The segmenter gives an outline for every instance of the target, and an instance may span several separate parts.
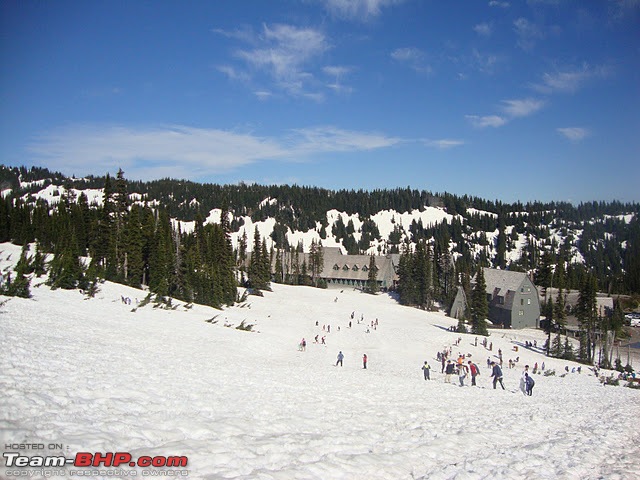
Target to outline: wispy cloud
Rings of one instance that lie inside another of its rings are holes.
[[[228,172],[259,161],[291,161],[323,153],[368,151],[391,147],[405,140],[380,133],[351,131],[329,126],[292,130],[279,137],[267,137],[248,133],[174,125],[154,127],[98,126],[81,125],[57,129],[39,137],[28,149],[42,163],[50,167],[64,172],[90,174],[102,174],[119,166],[125,170],[130,178],[146,178],[164,176],[195,178],[205,175]]]
[[[529,98],[524,99],[502,100],[500,108],[504,115],[490,115],[486,116],[466,115],[465,118],[476,128],[481,128],[492,127],[496,128],[505,125],[514,119],[528,116],[533,114],[543,108],[546,103],[542,100]]]
[[[529,98],[524,99],[504,100],[502,103],[502,110],[512,118],[525,117],[530,115],[538,111],[545,106],[545,101]]]
[[[291,139],[292,149],[294,152],[312,154],[326,152],[338,152],[365,151],[394,146],[404,140],[399,138],[389,137],[383,134],[348,131],[331,126],[316,127],[294,130]]]
[[[537,42],[545,37],[545,34],[542,28],[526,19],[521,17],[514,21],[514,29],[518,37],[517,44],[519,47],[526,51],[532,50]]]
[[[507,8],[510,6],[510,3],[506,1],[491,0],[488,4],[490,7],[494,7]]]
[[[324,34],[320,30],[312,28],[304,28],[283,24],[268,25],[264,24],[260,32],[256,33],[247,28],[241,30],[229,31],[214,29],[215,33],[247,43],[250,48],[237,48],[232,55],[242,63],[238,65],[221,65],[216,68],[230,78],[245,81],[253,80],[255,73],[264,75],[278,90],[291,95],[303,97],[319,98],[321,94],[313,90],[317,88],[317,80],[312,72],[322,54],[330,48],[329,42]]]
[[[327,87],[333,90],[337,93],[349,94],[352,93],[353,89],[352,87],[343,84],[343,78],[347,76],[351,71],[351,67],[341,66],[327,66],[322,69],[325,74],[329,77],[331,77],[331,82],[326,84]]]
[[[507,123],[507,119],[501,116],[495,115],[484,116],[470,115],[465,115],[465,118],[476,128],[481,128],[492,127],[496,128],[504,125]]]
[[[319,0],[324,6],[326,10],[336,17],[347,20],[367,21],[378,16],[382,13],[382,9],[403,3],[406,0]]]
[[[640,0],[609,0],[609,17],[612,22],[618,22],[626,20],[635,20],[640,14]]]
[[[424,140],[423,142],[426,146],[442,150],[446,150],[452,148],[460,146],[465,144],[464,140],[450,139],[439,139],[437,140]]]
[[[607,77],[610,73],[610,68],[603,66],[597,66],[593,67],[587,64],[583,64],[582,68],[567,68],[556,72],[543,74],[541,82],[532,85],[533,89],[542,93],[549,94],[558,92],[563,93],[572,93],[576,91],[589,81],[594,79]]]
[[[260,90],[258,91],[254,91],[254,94],[258,99],[263,101],[267,100],[273,96],[272,92]]]
[[[491,36],[492,32],[492,26],[487,23],[481,23],[474,26],[473,29],[476,33],[482,36],[487,37]]]
[[[430,74],[433,71],[431,66],[426,63],[426,56],[423,51],[415,47],[397,48],[390,54],[391,58],[396,61],[407,65],[414,70],[420,73]]]
[[[472,61],[471,59],[472,66],[481,72],[487,74],[492,74],[495,72],[496,66],[500,63],[501,59],[499,56],[491,53],[484,53],[474,48],[472,52]]]
[[[216,67],[218,71],[226,75],[229,79],[243,82],[247,82],[250,80],[250,76],[245,72],[240,71],[236,70],[233,66],[225,65],[220,65]]]
[[[591,133],[587,129],[580,127],[568,127],[564,128],[557,128],[556,130],[557,132],[573,142],[579,142],[585,139]]]

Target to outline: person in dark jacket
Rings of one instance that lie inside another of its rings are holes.
[[[342,352],[343,351],[340,351],[337,357],[336,367],[339,364],[342,368],[343,364],[343,360],[344,356]]]
[[[532,396],[532,390],[535,384],[533,377],[527,374],[529,373],[525,373],[526,395],[531,396]]]
[[[451,360],[447,360],[447,362],[445,370],[445,383],[451,383],[451,377],[455,372],[455,366],[452,362]]]
[[[425,361],[423,367],[422,365],[422,369],[424,374],[424,379],[426,380],[430,380],[430,367],[427,361]]]
[[[505,388],[503,382],[503,375],[500,366],[494,362],[491,362],[492,368],[492,373],[491,377],[493,377],[493,387],[495,390],[498,382],[499,382],[503,390],[505,390]]]

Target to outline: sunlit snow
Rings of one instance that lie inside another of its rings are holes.
[[[491,332],[491,352],[469,335],[447,331],[455,321],[443,315],[400,306],[386,293],[373,296],[350,290],[330,290],[273,285],[273,291],[221,311],[174,300],[175,311],[136,305],[147,293],[113,283],[102,284],[96,298],[87,299],[78,291],[50,290],[41,279],[32,281],[32,299],[0,297],[0,410],[2,446],[13,443],[62,443],[65,450],[51,453],[71,457],[78,452],[129,452],[135,455],[187,455],[190,479],[636,479],[640,439],[637,421],[640,415],[640,392],[628,388],[601,385],[588,368],[563,376],[565,366],[572,368],[578,364],[546,358],[539,351],[523,347],[524,341],[544,342],[544,333],[534,330]],[[482,371],[476,387],[445,384],[435,354],[448,347],[478,363]],[[524,364],[536,364],[556,371],[556,376],[535,375],[536,385],[530,398],[517,389]],[[486,359],[497,360],[498,348],[503,352],[506,391],[492,389]],[[0,268],[3,272],[19,256],[20,248],[3,243],[0,247]],[[424,381],[421,367],[426,359],[432,367],[432,381]],[[338,351],[345,353],[344,367],[335,366]],[[242,322],[253,326],[251,332],[236,329]],[[509,369],[506,362],[519,357],[517,368]],[[147,470],[126,467],[121,470],[141,474]],[[297,348],[303,336],[307,342],[306,352]],[[325,337],[326,345],[314,343],[314,336]],[[360,358],[368,354],[368,368],[364,370]]]

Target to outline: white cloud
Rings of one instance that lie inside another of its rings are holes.
[[[496,128],[504,125],[508,122],[505,118],[497,115],[483,116],[469,115],[464,116],[474,127],[479,128],[493,127]]]
[[[514,21],[514,28],[518,36],[518,40],[517,42],[518,46],[524,50],[529,51],[533,49],[537,41],[545,37],[543,30],[538,26],[523,18],[519,18]]]
[[[474,48],[472,52],[473,57],[471,63],[476,68],[481,72],[487,74],[493,74],[500,60],[498,56],[494,54],[490,54],[483,53]]]
[[[419,49],[414,47],[407,47],[405,48],[399,48],[395,50],[391,53],[391,57],[395,60],[401,62],[414,62],[422,60],[424,56],[423,52]]]
[[[573,142],[578,142],[583,140],[589,135],[589,131],[587,129],[579,127],[568,127],[566,128],[557,128],[556,131],[565,137]]]
[[[506,114],[513,118],[529,116],[541,109],[545,105],[545,101],[528,98],[527,99],[505,100],[501,103],[503,104],[502,109]]]
[[[295,135],[291,140],[294,145],[293,150],[302,153],[337,152],[364,151],[390,147],[403,141],[398,138],[388,137],[382,134],[349,131],[330,126],[317,127],[293,130]]]
[[[403,48],[399,48],[393,51],[390,55],[392,59],[398,62],[406,64],[411,68],[418,72],[428,74],[432,73],[432,67],[425,62],[425,55],[423,51],[414,47],[407,47]]]
[[[423,142],[426,146],[436,148],[441,150],[445,150],[466,144],[461,140],[451,139],[441,139],[437,140],[426,140]]]
[[[510,5],[510,3],[505,1],[492,0],[489,2],[489,6],[492,7],[508,8]]]
[[[557,92],[568,93],[573,93],[583,86],[587,82],[593,79],[607,77],[610,73],[609,68],[602,66],[592,67],[585,63],[581,68],[574,68],[552,73],[544,73],[542,77],[542,82],[532,85],[533,89],[542,93],[548,94]]]
[[[182,125],[172,125],[159,127],[89,126],[74,126],[55,130],[42,136],[27,149],[50,168],[66,172],[84,172],[98,175],[121,166],[130,178],[138,179],[164,176],[194,178],[206,174],[227,172],[258,161],[283,160],[298,160],[302,157],[331,152],[345,152],[366,151],[391,147],[403,141],[383,134],[351,131],[329,126],[292,130],[283,138],[257,136],[253,134],[213,129],[195,128]]]
[[[491,36],[492,32],[492,27],[487,23],[482,23],[474,26],[473,29],[476,33],[482,36],[488,37]]]
[[[324,67],[323,68],[323,72],[328,75],[340,78],[346,75],[350,72],[351,68],[344,66],[326,66]]]
[[[317,88],[315,76],[309,71],[314,69],[318,60],[324,52],[330,48],[330,44],[324,34],[319,30],[312,28],[304,28],[283,24],[268,25],[264,24],[261,32],[257,34],[249,29],[228,32],[218,29],[213,32],[248,43],[250,48],[240,48],[235,50],[233,54],[242,64],[237,66],[223,65],[217,69],[232,79],[238,79],[248,82],[253,79],[256,73],[265,75],[268,81],[273,82],[274,87],[288,94],[303,97],[320,95],[316,92],[308,91]]]
[[[389,7],[403,3],[406,0],[320,0],[327,11],[339,18],[353,20],[366,21],[380,15],[383,8]]]
[[[344,66],[327,66],[322,69],[324,73],[328,76],[332,77],[333,82],[325,84],[327,87],[333,90],[337,93],[349,94],[353,91],[352,87],[344,85],[342,81],[344,77],[350,73],[351,68]]]
[[[273,96],[274,95],[270,92],[268,91],[264,91],[260,90],[262,91],[254,91],[254,95],[260,100],[265,101],[263,100],[267,100]]]
[[[220,65],[216,67],[218,71],[226,75],[229,79],[234,80],[243,81],[241,82],[246,82],[250,80],[250,78],[248,74],[244,72],[238,71],[233,67],[228,65]]]

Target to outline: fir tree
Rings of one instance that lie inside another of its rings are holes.
[[[22,249],[20,257],[14,269],[15,273],[15,277],[13,281],[10,280],[10,275],[7,280],[7,284],[4,290],[4,294],[8,296],[14,296],[24,298],[31,298],[30,287],[30,280],[28,273],[31,268],[31,261],[28,253],[29,247],[26,243]]]
[[[593,343],[595,339],[595,332],[598,318],[596,296],[596,280],[592,275],[588,275],[585,280],[580,291],[577,308],[577,316],[579,324],[581,337],[580,354],[580,360],[587,363],[592,363],[594,358]]]
[[[324,266],[324,254],[322,244],[314,239],[311,243],[310,247],[309,258],[309,268],[313,285],[317,287],[319,277],[323,270]]]
[[[486,319],[488,317],[489,309],[486,290],[486,284],[482,267],[479,265],[476,276],[476,282],[471,295],[471,306],[472,328],[472,333],[479,335],[488,336],[488,332],[485,318]]]
[[[376,265],[375,256],[371,254],[368,269],[368,274],[367,289],[368,293],[374,294],[378,292],[378,284],[377,277],[378,269]]]

